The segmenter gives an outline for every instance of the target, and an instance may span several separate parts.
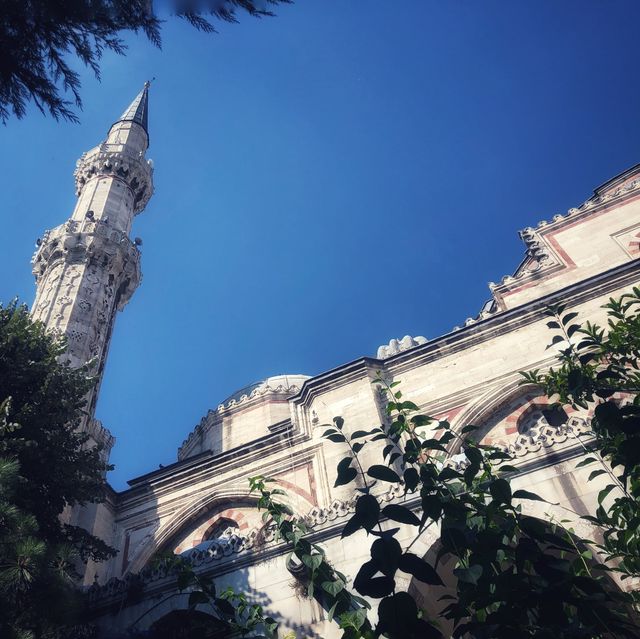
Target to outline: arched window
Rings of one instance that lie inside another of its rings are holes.
[[[202,541],[221,540],[229,539],[233,535],[238,533],[239,527],[236,521],[229,518],[223,517],[215,522],[206,532]]]
[[[525,435],[531,437],[535,437],[542,433],[546,428],[558,429],[567,423],[568,419],[568,415],[561,407],[545,406],[535,406],[530,410],[525,412],[518,421],[517,427],[519,435]]]

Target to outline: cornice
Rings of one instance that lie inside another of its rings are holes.
[[[295,432],[291,429],[270,434],[246,444],[215,455],[208,452],[195,457],[182,460],[129,481],[130,488],[118,494],[119,501],[123,502],[129,495],[133,496],[142,488],[146,496],[146,491],[152,488],[155,494],[159,495],[165,486],[172,491],[178,488],[182,480],[189,484],[193,483],[194,475],[198,473],[206,473],[214,471],[219,474],[241,467],[249,465],[256,459],[263,459],[272,455],[274,450],[279,450],[281,442],[286,440],[293,447],[311,440],[305,433]],[[287,457],[292,454],[287,451]]]

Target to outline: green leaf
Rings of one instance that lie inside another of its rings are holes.
[[[321,586],[323,590],[324,590],[332,596],[336,596],[340,591],[344,589],[344,583],[338,580],[336,581],[326,581],[322,582]]]
[[[303,563],[312,570],[315,571],[319,567],[323,560],[323,556],[319,554],[315,555],[311,555],[305,554],[302,558]]]
[[[425,426],[431,424],[435,419],[431,417],[426,415],[416,415],[409,418],[412,424],[417,427]]]
[[[440,577],[434,568],[425,561],[416,555],[411,553],[405,553],[400,557],[398,565],[399,569],[413,576],[424,583],[432,585],[444,585]]]
[[[341,434],[338,433],[327,436],[326,438],[333,442],[346,442],[346,438]]]
[[[416,526],[420,526],[420,520],[409,508],[399,505],[391,504],[384,507],[381,512],[382,516],[383,516],[398,522]]]
[[[499,478],[490,483],[489,487],[490,493],[495,502],[509,504],[512,496],[510,484],[505,478]]]
[[[555,335],[552,339],[550,343],[547,347],[548,348],[556,344],[561,343],[565,341],[564,337],[560,335]]]
[[[357,477],[357,470],[351,467],[352,457],[346,457],[340,461],[337,467],[337,477],[333,487],[336,487],[347,484]]]
[[[363,430],[357,430],[351,435],[351,439],[355,439],[369,436],[371,433],[367,431]]]
[[[419,408],[414,402],[406,400],[406,401],[401,402],[400,407],[401,410],[419,410]]]
[[[193,584],[195,580],[195,576],[190,569],[184,569],[179,572],[177,579],[177,584],[178,590],[182,591]]]
[[[362,522],[361,518],[358,514],[354,514],[348,521],[343,529],[341,534],[341,538],[344,538],[350,536],[362,527]]]
[[[365,530],[369,531],[378,523],[380,508],[378,501],[373,495],[362,495],[357,499],[355,508],[356,514],[360,519]]]
[[[479,565],[475,564],[465,568],[458,568],[453,571],[454,573],[460,581],[477,585],[478,581],[482,575],[484,569]]]
[[[518,489],[513,494],[513,498],[529,500],[539,501],[547,503],[551,503],[534,493],[523,489]]]
[[[456,528],[443,528],[441,534],[441,542],[444,549],[450,551],[457,556],[461,556],[462,552],[467,548],[467,540],[463,531]]]
[[[439,481],[445,481],[453,479],[462,479],[462,474],[458,471],[450,467],[446,467],[439,473],[438,478]]]
[[[434,520],[438,520],[442,513],[442,503],[440,498],[436,495],[431,495],[427,494],[422,496],[421,500],[423,513],[423,524],[429,519]]]
[[[464,453],[468,460],[473,464],[480,465],[483,460],[481,451],[477,448],[469,446],[464,449]]]
[[[398,561],[402,553],[402,549],[398,541],[393,536],[387,535],[375,540],[371,547],[371,559],[376,568],[386,575],[393,576],[398,568]]]
[[[499,471],[505,473],[517,473],[521,471],[516,467],[512,465],[504,464],[499,466]]]
[[[352,628],[357,631],[362,627],[366,620],[366,610],[363,608],[342,613],[339,617],[340,623],[340,628]],[[354,639],[364,636],[360,634],[346,634],[342,636],[348,639]]]
[[[336,426],[341,431],[344,425],[344,420],[341,416],[337,416],[333,418],[333,420]]]
[[[395,589],[395,580],[389,576],[385,576],[373,577],[361,582],[359,588],[356,588],[362,595],[373,598],[381,598],[390,594]]]
[[[593,471],[589,474],[588,481],[590,481],[601,475],[606,474],[607,474],[607,471],[602,469],[598,469]]]
[[[413,637],[423,639],[431,639],[432,635],[426,634],[420,627],[421,623],[418,618],[418,610],[417,605],[413,597],[406,592],[398,592],[386,598],[381,601],[378,608],[379,628],[384,628],[386,636],[402,639],[406,637]]]
[[[380,465],[373,465],[367,470],[367,474],[371,477],[383,481],[395,483],[399,483],[401,481],[400,478],[396,472],[386,466]]]
[[[412,467],[408,467],[404,472],[403,477],[407,491],[412,491],[416,489],[419,483],[419,476],[417,470]]]
[[[594,457],[587,457],[578,463],[575,467],[577,469],[585,466],[594,462],[598,461],[598,459]]]
[[[616,489],[616,485],[612,484],[609,484],[603,489],[599,492],[598,497],[598,503],[601,504],[604,500],[615,487]]]

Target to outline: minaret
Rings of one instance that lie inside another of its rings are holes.
[[[71,217],[63,224],[45,233],[32,260],[37,289],[31,316],[45,324],[48,329],[66,334],[68,341],[67,357],[72,366],[80,366],[90,361],[98,382],[90,395],[87,408],[89,415],[84,428],[107,448],[106,455],[114,440],[93,418],[98,393],[117,311],[122,310],[139,284],[141,278],[139,240],[132,241],[129,236],[134,216],[144,209],[153,192],[151,161],[144,158],[149,142],[147,127],[149,82],[144,87],[120,118],[112,125],[104,142],[86,153],[78,160],[75,175],[77,202]]]

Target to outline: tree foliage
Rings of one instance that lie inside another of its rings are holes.
[[[74,68],[74,58],[92,70],[96,77],[100,79],[100,61],[105,50],[123,54],[127,51],[121,36],[126,32],[143,33],[154,45],[160,47],[162,20],[156,17],[153,0],[2,0],[0,16],[0,118],[5,124],[12,113],[19,118],[25,116],[28,102],[33,102],[43,113],[47,112],[55,118],[78,121],[73,106],[82,107],[80,75]],[[272,15],[268,6],[291,2],[288,0],[181,0],[173,3],[173,13],[186,20],[197,29],[207,32],[215,32],[214,21],[236,22],[239,11],[257,17]],[[72,102],[64,97],[67,92],[72,93]]]
[[[389,396],[390,424],[348,434],[341,417],[323,435],[333,442],[345,444],[351,452],[339,462],[336,486],[354,483],[358,494],[354,513],[341,532],[343,538],[362,530],[373,538],[369,560],[361,566],[353,581],[354,594],[349,591],[346,577],[332,570],[322,550],[306,540],[306,526],[286,512],[274,498],[280,489],[268,490],[264,478],[252,478],[252,488],[261,490],[260,504],[308,570],[305,578],[323,590],[322,598],[335,616],[347,639],[380,637],[399,638],[443,637],[438,618],[429,619],[409,593],[397,589],[396,575],[404,573],[427,585],[442,585],[442,559],[454,558],[455,591],[445,598],[438,616],[452,623],[454,637],[500,638],[515,637],[597,638],[614,633],[620,637],[636,636],[625,609],[631,599],[613,588],[604,573],[592,567],[586,543],[557,524],[547,524],[522,513],[522,501],[544,499],[526,490],[512,491],[508,476],[515,471],[504,451],[473,441],[474,426],[466,426],[461,433],[454,433],[448,422],[417,413],[417,405],[402,399],[401,391],[379,379]],[[440,549],[433,562],[411,552],[411,548],[431,526],[439,527]],[[384,442],[384,463],[363,468],[359,455],[365,446],[378,441]],[[402,485],[405,502],[382,506],[381,495],[391,485]],[[443,463],[444,454],[459,439],[465,460],[458,467]],[[399,523],[413,527],[414,538],[403,545],[398,537]],[[360,596],[377,600],[377,623],[373,625],[367,615],[368,604]],[[340,599],[323,585],[338,583]],[[436,432],[428,438],[417,430],[429,427]]]
[[[14,304],[0,308],[0,635],[22,637],[56,636],[54,630],[69,622],[76,611],[77,598],[72,583],[78,561],[89,558],[99,560],[111,556],[115,552],[103,542],[77,527],[64,524],[59,517],[65,506],[98,501],[104,497],[106,466],[101,459],[99,449],[86,446],[87,436],[76,430],[83,416],[84,397],[92,383],[83,370],[75,370],[58,361],[64,350],[64,341],[45,332],[43,325],[30,319],[27,307]]]
[[[35,516],[17,507],[15,503],[25,479],[19,475],[19,465],[16,461],[0,457],[0,636],[7,639],[29,639],[33,637],[81,637],[85,629],[76,623],[82,614],[82,597],[73,584],[74,569],[77,553],[71,545],[62,543],[49,543],[42,538]],[[6,402],[0,420],[0,425],[6,426]]]
[[[599,492],[597,511],[584,517],[603,531],[602,542],[579,538],[561,522],[545,522],[522,513],[523,502],[545,500],[526,489],[513,490],[510,480],[517,471],[503,450],[474,441],[475,426],[469,425],[454,433],[448,422],[420,414],[417,405],[404,399],[396,381],[389,384],[380,376],[376,381],[387,395],[389,423],[367,430],[348,431],[341,416],[322,434],[327,440],[347,447],[349,452],[338,464],[335,486],[352,485],[356,492],[355,511],[342,530],[342,538],[364,531],[371,540],[370,557],[359,569],[352,582],[332,567],[322,548],[311,542],[308,526],[277,499],[283,491],[269,486],[269,479],[253,477],[250,489],[260,491],[259,505],[302,565],[308,592],[322,603],[343,630],[343,639],[443,637],[440,619],[451,623],[453,637],[500,638],[504,637],[563,638],[636,637],[638,591],[620,591],[608,574],[640,579],[640,287],[632,292],[607,304],[608,327],[576,323],[577,314],[559,306],[548,309],[548,327],[556,333],[550,345],[559,348],[559,365],[546,372],[523,373],[523,383],[536,383],[560,403],[591,410],[593,440],[577,467],[596,464],[588,479],[607,475],[611,481]],[[429,619],[410,593],[397,589],[397,576],[405,574],[426,585],[443,586],[443,559],[453,559],[455,584],[443,598],[438,616]],[[427,560],[411,550],[430,527],[438,531],[439,549],[434,559]],[[361,462],[361,450],[375,442],[384,444],[381,462],[365,468]],[[385,505],[381,497],[389,486],[401,486],[403,500]],[[414,528],[414,536],[408,543],[399,537],[400,526]],[[368,600],[377,600],[377,623],[370,620]],[[448,462],[451,449],[462,450],[457,463]],[[594,549],[607,563],[594,561]]]
[[[592,411],[591,427],[593,439],[580,466],[591,466],[590,480],[605,475],[610,481],[599,493],[597,512],[585,518],[604,530],[603,542],[595,545],[610,560],[612,568],[624,578],[640,578],[640,288],[635,288],[618,299],[611,299],[604,307],[607,313],[607,327],[587,322],[583,326],[575,321],[579,316],[561,305],[548,308],[548,326],[555,334],[550,345],[559,349],[559,365],[543,374],[536,370],[524,374],[524,382],[539,384],[549,397],[554,397],[559,403]]]

